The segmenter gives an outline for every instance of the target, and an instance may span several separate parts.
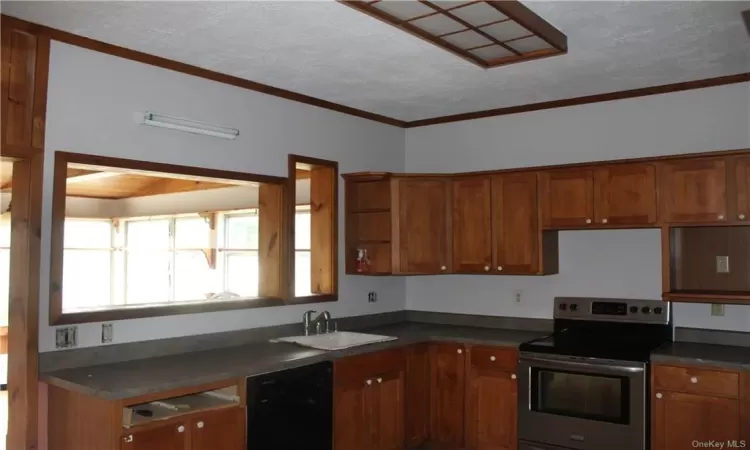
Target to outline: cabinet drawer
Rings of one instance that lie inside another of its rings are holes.
[[[471,363],[473,367],[488,369],[496,369],[512,371],[516,371],[518,362],[518,355],[516,349],[502,347],[476,346],[471,349]]]
[[[670,390],[692,393],[733,397],[739,397],[739,374],[735,372],[728,372],[711,370],[696,368],[691,368],[668,366],[654,366],[654,381],[655,387]]]
[[[386,350],[380,352],[350,357],[335,361],[334,366],[334,383],[338,386],[354,382],[358,382],[379,375],[395,372],[401,370],[405,370],[406,362],[406,356],[402,348],[394,350]]]

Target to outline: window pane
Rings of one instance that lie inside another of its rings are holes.
[[[63,310],[67,311],[75,309],[108,306],[111,302],[110,277],[111,251],[81,250],[64,250],[63,277]]]
[[[242,297],[257,297],[258,293],[259,272],[258,265],[258,256],[257,252],[248,252],[246,253],[231,253],[226,255],[226,288],[227,292],[238,295]]]
[[[217,289],[213,281],[213,276],[212,272],[209,268],[205,254],[200,251],[180,251],[175,254],[175,301],[205,300],[212,294],[217,293]]]
[[[200,217],[182,217],[175,220],[175,248],[188,248],[192,249],[207,248],[209,245],[209,238],[210,228],[204,219]]]
[[[236,249],[258,249],[259,244],[258,225],[258,215],[250,216],[226,216],[225,233],[226,231],[225,244],[225,248]]]
[[[126,276],[126,304],[157,303],[164,303],[170,301],[170,274],[171,252],[165,251],[144,251],[140,252],[131,252],[127,253]]]
[[[79,220],[66,218],[64,222],[64,248],[107,248],[111,247],[112,233],[112,226],[110,220]]]
[[[295,254],[295,296],[307,296],[312,294],[311,289],[311,261],[310,252],[304,251],[305,252],[297,251]]]
[[[302,249],[310,249],[311,235],[311,229],[310,212],[297,212],[295,216],[295,249],[299,250]]]
[[[9,290],[9,281],[10,259],[10,251],[5,249],[0,249],[0,327],[4,327],[8,325]]]
[[[126,230],[127,248],[132,249],[152,250],[159,249],[167,249],[170,245],[170,239],[169,220],[145,220],[141,221],[130,221],[126,222]]]
[[[6,248],[10,246],[11,226],[11,222],[10,215],[3,214],[0,220],[0,247],[6,247]]]

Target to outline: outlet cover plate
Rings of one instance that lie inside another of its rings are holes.
[[[62,327],[56,329],[56,349],[66,349],[75,348],[77,345],[77,326],[70,326],[68,327]]]
[[[101,337],[101,343],[105,344],[110,343],[112,343],[113,339],[113,324],[109,323],[107,324],[102,324]]]
[[[711,315],[714,316],[723,316],[725,315],[724,304],[715,303],[711,303]]]

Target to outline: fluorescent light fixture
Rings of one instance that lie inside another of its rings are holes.
[[[164,128],[227,139],[235,139],[239,134],[239,130],[231,128],[190,120],[151,112],[150,112],[145,112],[141,118],[140,124]]]

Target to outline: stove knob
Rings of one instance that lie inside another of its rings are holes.
[[[565,303],[561,303],[559,304],[559,308],[562,312],[563,311],[567,310],[567,304]]]
[[[575,312],[576,311],[578,310],[578,305],[574,303],[570,305],[570,310]]]
[[[653,311],[655,314],[659,315],[663,313],[663,308],[659,307],[655,307]]]
[[[651,308],[647,306],[644,306],[641,310],[642,313],[645,314],[649,314],[651,312]]]
[[[634,306],[631,306],[629,309],[630,313],[632,314],[636,314],[638,311],[638,307]]]

